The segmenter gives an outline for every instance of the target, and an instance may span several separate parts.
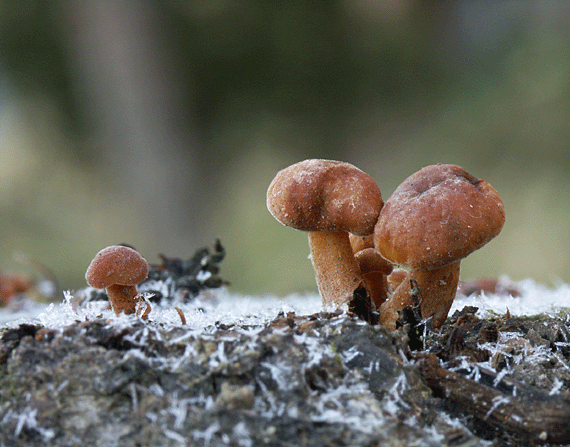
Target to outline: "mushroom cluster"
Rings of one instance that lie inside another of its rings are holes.
[[[500,232],[505,220],[504,206],[498,194],[490,184],[471,175],[459,166],[439,164],[426,167],[407,178],[384,204],[378,186],[368,175],[350,164],[338,161],[308,159],[281,170],[270,184],[267,194],[267,206],[272,215],[284,225],[308,232],[311,256],[318,286],[324,305],[341,305],[348,302],[350,311],[364,296],[369,312],[355,312],[372,323],[377,321],[393,331],[403,308],[417,304],[422,318],[429,319],[434,329],[441,328],[457,292],[460,260],[487,243]],[[420,295],[420,303],[413,303]]]

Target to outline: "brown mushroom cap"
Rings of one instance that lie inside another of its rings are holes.
[[[278,172],[267,191],[267,206],[272,215],[284,225],[303,231],[345,231],[362,236],[371,235],[383,204],[379,188],[371,177],[351,164],[332,160],[309,159],[292,165]]]
[[[505,220],[504,206],[498,194],[490,184],[471,175],[459,166],[438,164],[426,167],[407,178],[385,203],[376,226],[374,240],[376,249],[387,259],[394,263],[416,269],[427,270],[441,267],[465,257],[472,252],[482,247],[500,232]]]
[[[149,270],[148,262],[135,250],[125,246],[113,245],[105,248],[97,253],[87,269],[85,277],[88,284],[93,287],[98,288],[106,288],[112,285],[134,286],[147,278]]]
[[[374,248],[366,248],[355,253],[355,257],[362,273],[365,274],[373,272],[382,274],[383,275],[389,275],[393,270],[393,265],[379,254]]]

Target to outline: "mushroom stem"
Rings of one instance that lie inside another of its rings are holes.
[[[329,232],[322,231],[318,232],[309,232],[309,242],[312,263],[314,268],[317,283],[324,306],[339,306],[350,301],[354,296],[354,291],[363,286],[363,280],[357,263],[354,256],[347,232],[341,231]]]
[[[138,292],[135,286],[128,286],[115,284],[105,288],[110,301],[112,309],[117,316],[122,312],[128,315],[136,313],[144,319],[146,319],[149,313],[147,304],[138,293]]]
[[[430,270],[411,270],[389,299],[380,307],[380,323],[390,330],[396,330],[396,322],[399,317],[398,312],[404,308],[413,304],[413,299],[411,293],[411,279],[416,281],[421,293],[421,313],[423,320],[432,316],[432,327],[437,330],[443,325],[456,294],[459,278],[460,260],[442,267]]]
[[[378,310],[383,302],[388,298],[389,292],[389,288],[387,282],[387,276],[392,270],[392,265],[387,261],[373,248],[366,248],[355,253],[355,258],[358,265],[367,290],[370,296],[371,301],[374,306],[374,310]]]

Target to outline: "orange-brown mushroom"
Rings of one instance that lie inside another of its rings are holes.
[[[506,283],[496,278],[477,278],[460,284],[458,288],[458,293],[468,296],[474,294],[479,295],[483,293],[491,293],[495,294],[509,295],[513,297],[517,297],[521,296],[521,290],[519,290],[515,284]]]
[[[352,249],[355,254],[360,251],[369,248],[374,248],[374,237],[373,233],[367,236],[358,236],[354,234],[350,233],[349,238]]]
[[[361,274],[350,244],[348,233],[364,236],[372,234],[383,202],[379,188],[372,178],[351,164],[332,160],[308,159],[290,166],[278,172],[267,191],[267,206],[272,215],[285,226],[308,232],[311,257],[319,290],[324,304],[337,306],[350,301],[353,297],[356,290],[364,288]]]
[[[456,293],[459,277],[460,260],[487,243],[499,233],[505,221],[504,206],[498,194],[490,184],[469,174],[461,167],[454,165],[432,165],[424,168],[409,177],[396,189],[383,208],[376,226],[374,240],[375,246],[382,256],[394,264],[402,265],[410,269],[406,277],[380,309],[380,322],[389,329],[395,329],[399,311],[413,303],[410,291],[411,285],[410,278],[415,280],[421,292],[421,311],[423,319],[431,317],[433,326],[436,330],[444,323]]]
[[[407,269],[399,268],[394,268],[387,278],[387,282],[389,289],[390,293],[396,290],[399,285],[405,280],[408,273]]]
[[[366,248],[355,253],[355,257],[365,284],[365,286],[369,294],[374,310],[378,310],[383,302],[388,298],[389,292],[389,288],[387,282],[387,275],[389,275],[393,268],[392,264],[383,258],[378,251],[373,248]]]
[[[366,236],[358,236],[353,234],[349,234],[349,239],[358,265],[373,305],[373,310],[377,311],[382,303],[386,300],[390,292],[389,286],[387,282],[387,277],[393,269],[392,265],[379,254],[374,248],[374,243],[373,234]]]
[[[135,250],[126,246],[114,245],[105,248],[97,253],[87,269],[85,277],[88,284],[95,288],[106,289],[114,313],[118,315],[122,312],[129,314],[135,313],[145,320],[148,316],[151,307],[141,296],[136,289],[136,285],[147,278],[149,270],[148,262]]]

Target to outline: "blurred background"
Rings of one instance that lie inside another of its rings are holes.
[[[462,262],[462,279],[505,274],[516,280],[529,277],[548,284],[570,280],[570,124],[570,2],[552,0],[427,2],[418,0],[325,0],[319,1],[219,0],[128,2],[117,0],[61,1],[2,0],[0,10],[0,271],[22,270],[12,253],[20,251],[50,267],[66,289],[85,287],[84,271],[96,252],[108,245],[127,241],[152,262],[159,262],[158,253],[186,258],[219,236],[228,252],[220,274],[232,283],[231,290],[244,293],[281,295],[298,291],[316,291],[305,234],[281,226],[266,210],[265,190],[278,170],[306,158],[344,159],[366,171],[378,182],[385,200],[403,179],[424,166],[440,162],[458,164],[494,185],[504,200],[508,219],[500,236]]]

